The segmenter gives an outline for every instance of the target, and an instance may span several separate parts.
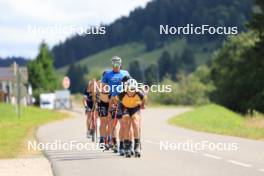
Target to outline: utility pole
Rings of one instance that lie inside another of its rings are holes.
[[[21,100],[20,102],[21,98],[21,86],[20,88],[21,82],[21,75],[18,67],[17,70],[17,99],[18,113],[18,118],[22,117],[21,116],[21,104],[20,106]]]
[[[21,94],[21,86],[20,88],[21,81],[21,77],[19,69],[17,64],[15,63],[17,62],[14,62],[14,67],[13,65],[14,69],[14,72],[16,77],[17,93],[16,101],[17,107],[17,115],[19,119],[21,116],[21,108],[20,104]]]

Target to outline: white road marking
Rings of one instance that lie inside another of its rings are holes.
[[[153,142],[149,140],[145,140],[146,143],[153,143]]]
[[[258,169],[259,171],[264,172],[264,169]]]
[[[250,164],[240,162],[233,160],[228,160],[227,162],[238,165],[245,167],[252,167],[252,165]]]
[[[245,163],[233,160],[227,160],[227,162],[237,165],[245,167],[252,167],[252,165],[250,164]],[[219,156],[214,155],[207,153],[203,153],[203,156],[219,160],[222,160],[223,158]],[[143,140],[147,143],[154,144],[158,144],[158,145],[161,143],[150,141],[152,140]],[[199,153],[199,152],[191,150],[187,150],[186,152],[195,153]],[[258,169],[258,171],[263,172],[264,172],[264,169]]]
[[[202,154],[207,157],[215,159],[220,160],[223,158],[215,155],[214,155],[206,153]]]

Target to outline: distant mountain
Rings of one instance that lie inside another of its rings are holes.
[[[0,67],[8,67],[15,62],[20,66],[24,66],[28,63],[28,59],[26,59],[22,57],[8,57],[6,58],[0,58]]]
[[[96,54],[103,50],[127,43],[136,42],[144,43],[148,51],[163,47],[164,43],[173,38],[184,38],[191,44],[199,43],[200,44],[207,43],[212,41],[221,43],[227,37],[224,35],[161,35],[159,33],[160,25],[179,26],[185,26],[188,24],[192,24],[197,26],[205,24],[205,25],[218,26],[237,27],[239,32],[244,31],[245,29],[245,23],[249,20],[253,4],[253,0],[153,0],[147,4],[145,8],[137,8],[130,13],[128,17],[122,17],[110,24],[106,26],[106,35],[101,35],[89,34],[82,36],[77,35],[67,39],[66,41],[58,44],[53,47],[52,51],[54,55],[55,59],[54,63],[56,68],[68,65],[89,56]]]

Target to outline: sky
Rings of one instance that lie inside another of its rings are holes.
[[[44,39],[48,44],[51,47],[70,36],[77,31],[80,31],[93,25],[108,24],[112,22],[116,19],[122,16],[127,16],[129,12],[139,6],[144,7],[149,0],[74,0],[76,1],[68,0],[0,0],[0,57],[15,56],[20,56],[28,58],[33,58],[37,55],[39,43]]]

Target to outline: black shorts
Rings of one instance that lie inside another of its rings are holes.
[[[108,115],[108,111],[109,103],[107,103],[100,101],[98,104],[98,113],[99,117],[106,117]]]
[[[138,107],[130,108],[124,108],[123,111],[123,115],[129,115],[131,117],[136,113],[140,113],[140,106],[136,106]]]
[[[88,112],[91,112],[93,108],[93,102],[91,101],[87,101],[86,104],[87,104],[87,108],[85,110],[86,114]]]
[[[115,108],[111,110],[111,115],[112,119],[118,118],[116,119],[121,119],[123,115],[123,109],[122,104],[118,103],[118,107],[117,105],[118,108],[117,109]]]

